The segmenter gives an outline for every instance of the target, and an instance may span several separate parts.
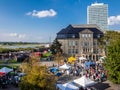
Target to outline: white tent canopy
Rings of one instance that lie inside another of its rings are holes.
[[[68,69],[72,66],[70,66],[66,64],[63,65],[58,68],[61,69]]]
[[[86,58],[82,56],[83,57],[79,57],[79,60],[88,60]]]
[[[18,73],[18,76],[25,76],[27,74],[25,73]]]
[[[103,60],[107,57],[105,56],[101,57],[100,56],[100,60]]]
[[[79,87],[78,87],[74,85],[70,82],[69,83],[61,84],[57,84],[57,87],[61,90],[79,90]]]
[[[85,76],[82,76],[82,77],[73,81],[74,83],[78,84],[83,87],[91,86],[95,84],[97,82],[95,82],[91,80]]]
[[[103,61],[106,57],[107,56],[102,56],[101,58],[100,56],[99,62],[103,63]]]
[[[4,67],[0,69],[0,72],[4,73],[8,73],[14,70],[6,67]]]

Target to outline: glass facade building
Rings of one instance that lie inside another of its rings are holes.
[[[91,4],[91,5],[87,7],[87,24],[97,24],[104,32],[104,30],[108,30],[108,19],[107,21],[108,15],[108,5],[107,4],[99,3],[93,3],[95,4]]]

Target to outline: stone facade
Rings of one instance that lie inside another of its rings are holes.
[[[74,29],[77,27],[72,26],[74,28],[71,28],[73,31],[73,33],[72,34],[70,31],[70,34],[69,34],[70,27],[69,26],[69,30],[67,31],[68,33],[65,33],[60,32],[56,35],[62,35],[60,34],[64,35],[62,34],[66,35],[66,37],[62,38],[57,37],[58,41],[62,44],[62,47],[61,47],[64,53],[68,54],[69,55],[74,55],[79,57],[82,56],[88,58],[86,59],[98,60],[100,57],[105,55],[104,52],[104,50],[101,50],[99,47],[98,42],[98,38],[101,38],[103,35],[102,31],[100,30],[99,29],[97,26],[92,26],[92,27],[89,25],[91,28],[88,27],[88,25],[84,25],[83,27],[81,26],[76,28],[78,28],[77,33],[74,33],[75,32],[77,32]],[[71,37],[67,37],[67,35],[68,34],[71,35],[74,35]],[[93,28],[97,28],[98,29],[94,29],[97,31],[90,30]],[[97,34],[102,36],[95,37],[97,36],[93,34]],[[83,30],[79,30],[80,28],[84,28]],[[67,26],[66,31],[68,28]],[[76,35],[78,34],[79,36]]]

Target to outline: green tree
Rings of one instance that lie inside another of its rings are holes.
[[[116,32],[109,32],[108,34],[108,38],[107,38],[109,41],[109,43],[106,47],[107,51],[106,56],[107,56],[105,60],[104,61],[104,65],[106,69],[108,72],[108,79],[114,83],[119,84],[120,84],[120,33]]]
[[[105,32],[103,37],[98,39],[99,47],[102,49],[106,50],[106,46],[109,45],[111,40],[113,40],[120,39],[120,36],[119,38],[120,33],[119,33],[115,31],[107,31]]]
[[[33,58],[28,61],[28,63],[24,62],[23,64],[22,62],[22,68],[25,73],[26,73],[26,76],[22,77],[22,79],[20,85],[21,90],[55,90],[55,83],[57,79],[53,74],[48,72],[46,66],[41,66],[37,59],[33,57]]]
[[[52,54],[54,54],[54,55],[58,53],[62,53],[62,51],[61,46],[62,46],[60,42],[56,39],[55,39],[50,48],[51,52],[52,50]]]
[[[111,40],[113,40],[120,39],[119,34],[120,36],[120,33],[119,33],[115,31],[107,31],[105,32],[103,37],[98,39],[99,42],[102,48],[103,47],[106,45],[108,45]]]

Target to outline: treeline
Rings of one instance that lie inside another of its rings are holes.
[[[41,44],[37,42],[0,42],[1,45],[21,45],[34,44]]]
[[[7,48],[0,48],[0,53],[6,53],[13,52],[24,51],[31,50],[31,51],[35,49],[33,48],[27,47],[29,48],[17,48],[13,49]]]

